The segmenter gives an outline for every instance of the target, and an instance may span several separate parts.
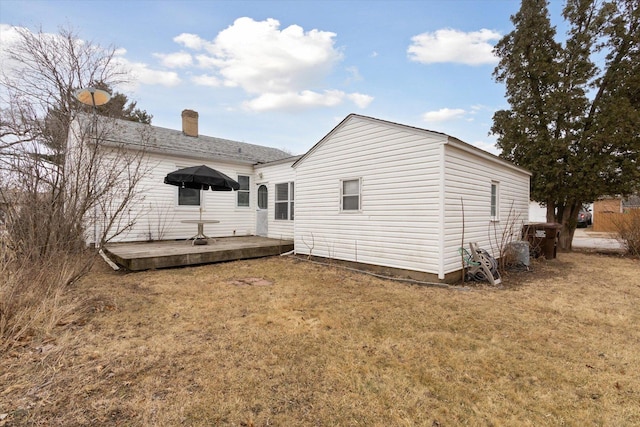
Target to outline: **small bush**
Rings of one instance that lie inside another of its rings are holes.
[[[614,225],[619,236],[618,239],[622,243],[629,254],[635,256],[640,256],[640,209],[632,209],[619,217],[614,223]]]

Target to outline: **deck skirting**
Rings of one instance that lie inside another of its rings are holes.
[[[244,236],[240,237],[234,237],[210,239],[209,244],[205,245],[194,245],[186,241],[171,241],[120,243],[105,245],[104,250],[113,261],[125,268],[132,271],[186,266],[247,259],[278,255],[293,250],[293,241],[289,240],[272,239],[255,236]]]

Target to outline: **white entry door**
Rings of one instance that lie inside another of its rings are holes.
[[[257,195],[258,199],[256,217],[256,233],[258,236],[267,237],[268,233],[268,190],[266,185],[261,184],[258,189]]]

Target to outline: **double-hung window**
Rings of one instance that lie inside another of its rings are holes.
[[[250,207],[250,176],[238,175],[238,182],[240,186],[239,190],[237,190],[237,207]]]
[[[183,187],[178,187],[178,206],[201,206],[202,198],[200,189],[187,188]],[[186,166],[176,165],[178,169]]]
[[[499,183],[494,181],[491,184],[491,194],[490,211],[491,221],[499,221]]]
[[[341,180],[341,211],[360,211],[361,207],[361,202],[360,198],[361,190],[361,179],[351,179],[349,180]]]
[[[201,190],[197,189],[185,188],[178,187],[178,206],[200,206],[201,202]]]
[[[275,187],[275,220],[294,220],[294,183],[291,182],[276,184]]]

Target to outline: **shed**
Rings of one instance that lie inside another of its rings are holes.
[[[458,249],[475,241],[496,257],[506,234],[517,233],[528,219],[530,172],[446,134],[351,113],[305,154],[292,165],[295,170],[295,211],[294,240],[296,253],[351,262],[423,280],[454,281],[459,280],[462,267]]]

